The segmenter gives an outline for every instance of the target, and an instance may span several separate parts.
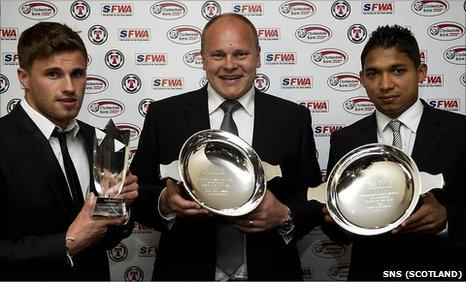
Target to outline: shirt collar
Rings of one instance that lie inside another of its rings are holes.
[[[53,131],[56,127],[60,128],[43,115],[30,106],[24,98],[20,103],[26,113],[32,120],[47,139],[50,139]],[[76,119],[72,119],[65,129],[63,131],[68,132],[66,131],[71,131],[75,138],[79,131],[79,125]]]
[[[219,95],[213,88],[209,83],[207,88],[208,98],[208,107],[209,115],[210,115],[220,107],[220,106],[226,99]],[[254,95],[255,89],[251,85],[251,87],[244,95],[237,99],[237,100],[242,106],[247,113],[248,115],[252,117],[254,113]]]
[[[397,119],[411,131],[411,132],[416,133],[422,114],[423,110],[423,106],[419,98],[414,104],[400,115]],[[375,111],[376,115],[378,131],[383,132],[386,128],[388,124],[392,119],[376,109]]]

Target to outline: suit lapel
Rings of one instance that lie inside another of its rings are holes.
[[[209,129],[210,125],[208,109],[207,86],[206,86],[201,89],[193,93],[186,102],[185,106],[185,110],[186,122],[188,123],[192,134],[202,130]]]
[[[279,111],[275,110],[277,106],[273,99],[267,99],[266,95],[270,95],[261,92],[256,89],[254,95],[255,95],[254,108],[255,113],[254,116],[253,143],[253,147],[259,155],[265,157],[274,131],[276,126],[278,116],[278,112]]]
[[[441,125],[443,121],[436,119],[435,114],[433,109],[428,106],[424,104],[424,108],[422,116],[416,133],[416,137],[413,149],[412,156],[421,171],[429,159],[442,136],[443,132],[439,130]]]
[[[365,120],[360,128],[361,132],[358,136],[354,136],[360,141],[357,143],[361,144],[376,143],[378,142],[377,135],[377,124],[375,112],[372,114]]]
[[[33,157],[49,182],[50,183],[50,187],[55,195],[62,210],[68,215],[73,215],[73,208],[74,206],[70,195],[66,188],[67,184],[66,179],[51,147],[49,142],[38,128],[27,115],[19,104],[12,113],[13,117],[13,120],[19,128],[20,134]],[[41,177],[39,174],[35,177]]]

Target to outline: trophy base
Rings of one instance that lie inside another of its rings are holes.
[[[123,218],[128,216],[128,212],[123,198],[115,198],[97,197],[92,212],[92,217],[120,218],[119,217]]]

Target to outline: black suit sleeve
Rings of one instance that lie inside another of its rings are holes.
[[[30,260],[47,259],[62,259],[64,263],[66,261],[65,238],[65,233],[57,233],[53,234],[40,236],[27,236],[15,241],[2,238],[0,240],[0,261],[4,263],[19,263]]]
[[[332,241],[343,244],[350,244],[352,240],[352,235],[341,228],[335,223],[330,223],[324,222],[322,225],[322,230]],[[338,151],[337,133],[332,133],[330,139],[330,146],[327,167],[327,177],[329,176],[332,170],[343,155],[343,154]]]
[[[158,200],[160,194],[164,187],[164,183],[159,179],[159,161],[157,153],[158,144],[159,144],[157,132],[157,105],[152,103],[146,116],[137,151],[130,167],[131,172],[138,177],[139,191],[139,195],[132,205],[132,211],[134,220],[147,226],[160,230],[164,227],[157,208]]]
[[[299,192],[284,200],[285,204],[289,207],[293,215],[295,223],[295,235],[298,240],[305,235],[313,228],[321,224],[323,219],[321,210],[323,205],[315,201],[307,201],[307,192],[308,188],[318,186],[321,182],[320,168],[316,156],[317,152],[312,129],[311,116],[308,110],[303,110],[302,118],[304,122],[301,132],[301,138],[299,150],[299,156],[297,160],[297,169],[298,181],[296,185],[299,187]]]

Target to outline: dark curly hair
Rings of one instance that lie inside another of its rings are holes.
[[[387,25],[385,26],[379,26],[376,30],[372,32],[368,41],[362,51],[360,58],[362,67],[364,67],[364,61],[368,53],[373,50],[380,47],[386,49],[390,48],[395,47],[398,52],[405,53],[411,60],[414,64],[416,68],[421,64],[419,53],[420,53],[418,44],[414,36],[411,31],[396,24],[392,26]]]

